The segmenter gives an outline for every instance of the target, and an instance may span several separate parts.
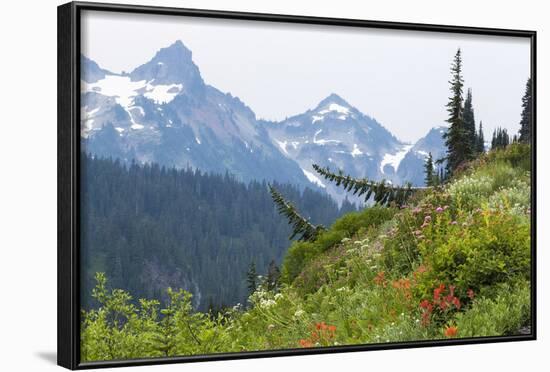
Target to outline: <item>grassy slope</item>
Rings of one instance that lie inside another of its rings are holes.
[[[503,151],[492,152],[469,166],[446,187],[417,197],[408,207],[398,211],[373,208],[344,217],[314,243],[294,243],[290,249],[283,268],[284,284],[278,294],[260,290],[251,297],[254,307],[236,318],[231,327],[234,350],[285,348],[462,337],[490,336],[514,333],[529,321],[530,307],[529,271],[530,259],[530,224],[529,147],[514,145]]]
[[[506,149],[489,153],[466,168],[445,187],[416,196],[407,207],[402,209],[372,208],[344,216],[313,243],[292,243],[283,266],[282,283],[277,291],[268,291],[262,286],[251,296],[248,308],[238,306],[215,318],[191,312],[184,297],[174,296],[173,322],[166,317],[162,321],[152,309],[156,304],[149,304],[147,308],[131,309],[124,316],[131,320],[118,327],[109,326],[109,305],[87,315],[83,328],[83,360],[176,355],[356,344],[512,334],[529,322],[530,306],[530,185],[530,147],[513,144]],[[110,341],[117,345],[116,352],[109,351],[109,338],[120,337]]]

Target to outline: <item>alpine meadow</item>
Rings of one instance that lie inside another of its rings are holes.
[[[441,60],[426,52],[426,69],[413,71],[427,82],[419,90],[445,85],[444,91],[417,105],[379,89],[376,98],[390,105],[372,104],[374,114],[364,113],[365,103],[342,83],[307,108],[297,114],[281,99],[279,118],[257,114],[257,106],[220,89],[213,68],[228,74],[239,73],[209,62],[205,53],[195,55],[184,35],[159,45],[151,59],[127,72],[111,70],[107,61],[83,50],[81,57],[81,121],[80,352],[81,362],[88,362],[422,341],[531,334],[531,265],[533,90],[529,69],[502,78],[499,87],[518,87],[505,80],[522,81],[511,105],[479,80],[486,69],[472,62],[478,50],[454,37],[439,42],[446,45]],[[413,112],[437,112],[440,119],[427,126],[415,125]],[[409,82],[391,80],[391,71],[384,71],[379,78],[397,92]],[[268,87],[258,81],[256,99],[266,99]],[[305,81],[286,81],[289,96]],[[346,79],[346,71],[318,76]],[[390,120],[410,111],[412,115],[397,124]],[[272,99],[266,107],[276,112],[280,104]],[[323,66],[323,58],[317,58],[312,73]],[[368,71],[371,59],[356,61]],[[437,68],[445,68],[444,76],[436,75]],[[360,90],[376,89],[365,84]]]

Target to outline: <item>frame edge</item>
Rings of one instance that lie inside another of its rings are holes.
[[[57,198],[57,263],[58,267],[57,280],[57,365],[73,370],[77,367],[76,339],[74,339],[75,329],[78,314],[75,305],[76,295],[75,282],[74,228],[75,218],[74,202],[75,192],[75,149],[73,145],[74,131],[74,118],[75,98],[73,94],[76,62],[74,45],[76,36],[74,15],[75,7],[73,3],[67,3],[57,7],[57,142]]]

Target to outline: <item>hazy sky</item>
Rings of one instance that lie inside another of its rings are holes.
[[[447,114],[445,107],[449,94],[450,65],[457,48],[462,48],[465,86],[472,88],[476,121],[483,120],[486,139],[496,126],[503,126],[515,134],[519,128],[521,100],[530,71],[530,46],[528,38],[516,38],[354,28],[206,19],[186,17],[110,13],[93,11],[84,13],[82,24],[82,52],[103,67],[114,72],[129,71],[151,59],[157,51],[179,39],[190,49],[206,83],[237,96],[255,112],[258,118],[280,120],[315,107],[319,101],[334,91],[364,113],[375,118],[401,140],[414,141],[423,136],[431,127],[444,124]]]

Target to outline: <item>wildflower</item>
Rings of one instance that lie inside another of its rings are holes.
[[[417,214],[421,212],[422,210],[421,208],[417,207],[413,209],[412,212],[413,214]]]
[[[313,346],[312,342],[306,339],[301,339],[299,342],[301,347],[307,348],[305,347],[311,347]]]
[[[424,309],[428,309],[430,305],[430,302],[428,300],[424,300],[420,302],[420,307]]]
[[[385,288],[385,273],[384,271],[380,271],[376,276],[374,279],[375,284],[384,286]]]
[[[273,330],[275,327],[275,325],[273,324],[269,324],[267,328],[268,328],[269,331]]]
[[[473,290],[471,288],[467,290],[467,296],[471,299],[473,299],[475,295]]]
[[[430,215],[426,215],[424,219],[425,222],[427,222],[431,221],[431,216]]]
[[[336,331],[336,326],[334,325],[329,325],[328,328],[329,331],[333,333]]]
[[[452,301],[456,308],[459,309],[460,309],[461,305],[460,301],[458,297],[454,297]]]
[[[437,213],[441,213],[445,210],[441,207],[437,207],[436,210]]]
[[[351,239],[346,237],[342,239],[341,242],[343,243],[347,242],[351,240]]]
[[[283,296],[281,293],[277,293],[276,295],[275,293],[274,299],[277,300],[281,299]]]
[[[445,289],[445,285],[441,283],[439,287],[434,289],[434,301],[439,301],[442,293]]]
[[[449,223],[452,225],[457,225],[457,221],[454,221],[454,220]]]
[[[444,333],[446,337],[451,338],[456,336],[458,332],[458,328],[454,326],[450,326],[446,328]]]
[[[416,273],[421,274],[426,272],[427,270],[427,268],[423,265],[421,265],[417,268]]]
[[[296,318],[300,317],[305,314],[305,311],[301,309],[299,309],[294,313],[294,317],[296,317]]]

